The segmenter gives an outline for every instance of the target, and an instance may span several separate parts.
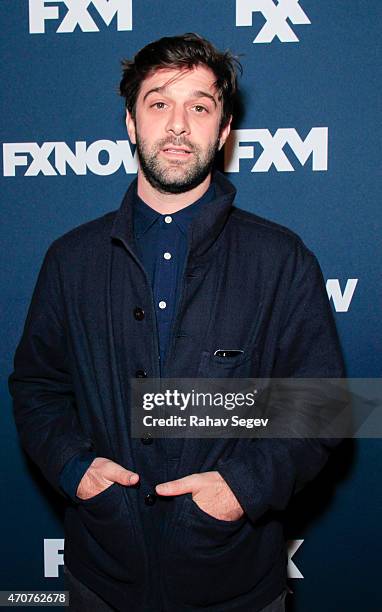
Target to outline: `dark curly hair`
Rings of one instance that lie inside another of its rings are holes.
[[[175,68],[191,68],[201,65],[208,67],[216,76],[215,87],[222,102],[222,114],[220,128],[225,127],[233,113],[237,92],[237,70],[242,74],[242,67],[238,59],[228,51],[222,52],[217,49],[207,40],[195,33],[186,33],[182,35],[170,37],[164,37],[147,45],[138,52],[132,60],[126,59],[122,61],[123,75],[120,85],[120,95],[125,98],[126,107],[134,119],[136,103],[142,81],[157,69],[164,68],[170,69]]]

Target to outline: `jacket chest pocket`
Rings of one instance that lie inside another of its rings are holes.
[[[257,376],[259,364],[259,357],[255,346],[251,346],[242,352],[237,352],[238,349],[232,349],[229,347],[226,349],[220,349],[220,351],[202,351],[201,358],[198,370],[198,377],[217,378],[253,378]]]

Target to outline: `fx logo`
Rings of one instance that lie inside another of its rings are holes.
[[[242,146],[242,143],[258,143],[263,149],[257,158],[250,172],[267,172],[273,163],[278,172],[289,172],[295,171],[283,148],[287,144],[300,163],[304,166],[310,156],[312,159],[312,171],[326,171],[328,166],[328,127],[313,127],[303,141],[294,128],[283,128],[277,129],[274,135],[267,129],[254,129],[232,130],[226,143],[224,152],[225,156],[224,171],[229,172],[239,172],[240,159],[255,159],[255,147],[251,145]]]
[[[293,578],[300,579],[304,578],[304,577],[292,559],[292,558],[296,552],[300,547],[304,541],[302,538],[297,540],[291,540],[287,542],[287,546],[288,560],[287,570],[288,578]]]
[[[59,26],[56,33],[70,33],[74,31],[77,26],[84,32],[99,32],[99,28],[88,10],[89,5],[92,5],[107,26],[112,22],[113,18],[117,15],[117,30],[120,31],[132,30],[132,0],[29,0],[29,33],[34,34],[45,33],[45,21],[50,20],[56,20],[60,19],[59,8],[51,3],[63,5],[68,9]]]
[[[59,577],[59,567],[64,564],[64,557],[63,553],[64,549],[64,539],[44,539],[44,577],[49,578],[55,578]]]
[[[64,539],[44,539],[44,576],[47,578],[55,578],[59,576],[59,567],[64,565],[63,555],[64,545]],[[303,578],[303,576],[293,561],[292,558],[304,541],[305,540],[291,540],[287,542],[288,556],[288,567],[287,569],[289,578]]]
[[[259,12],[264,16],[266,22],[252,43],[271,43],[276,36],[282,42],[300,42],[287,20],[296,25],[305,25],[311,23],[309,19],[299,4],[299,0],[267,0],[236,0],[236,26],[252,26],[252,13]]]

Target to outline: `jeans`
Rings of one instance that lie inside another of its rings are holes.
[[[285,612],[285,599],[287,594],[287,590],[285,590],[274,600],[264,608],[259,612]]]
[[[65,589],[69,591],[69,605],[68,610],[71,612],[112,612],[116,610],[105,602],[102,598],[72,575],[66,566],[64,566],[64,573]]]
[[[69,591],[69,606],[68,610],[71,612],[113,612],[116,610],[105,602],[102,598],[72,575],[66,566],[64,566],[64,571],[65,589]],[[272,602],[259,612],[285,612],[285,598],[288,591],[284,591]]]

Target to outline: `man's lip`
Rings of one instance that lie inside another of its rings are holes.
[[[179,152],[183,153],[183,152],[187,153],[191,153],[192,152],[188,149],[184,147],[167,146],[162,149],[165,152],[170,151]]]

